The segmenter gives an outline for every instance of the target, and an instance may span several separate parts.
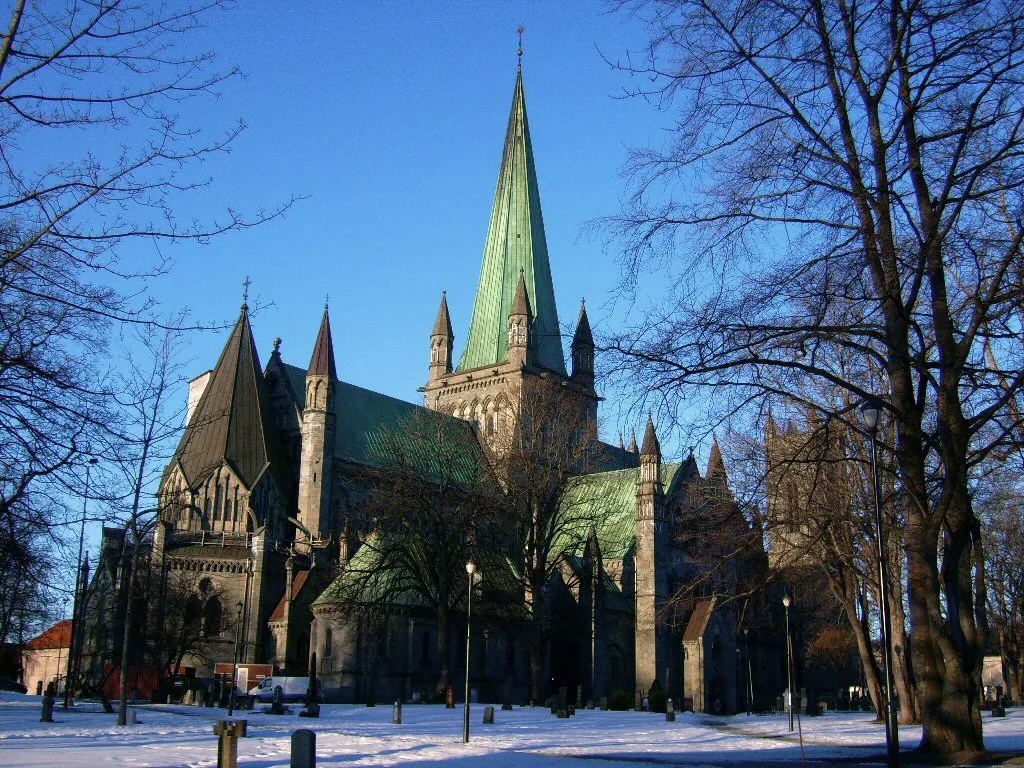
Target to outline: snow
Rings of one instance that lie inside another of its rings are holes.
[[[800,764],[799,731],[790,732],[786,715],[716,717],[682,712],[673,724],[654,713],[580,711],[570,720],[559,720],[542,708],[516,708],[510,712],[496,707],[494,725],[481,725],[483,705],[472,705],[470,744],[462,744],[462,710],[433,705],[404,705],[402,725],[392,725],[392,706],[322,705],[321,719],[299,719],[296,705],[287,716],[273,716],[260,711],[239,713],[248,721],[248,737],[239,741],[240,768],[289,768],[290,734],[301,727],[317,731],[317,766],[377,766],[408,765],[423,768],[451,765],[461,768],[608,768],[613,765],[718,766]],[[226,718],[226,710],[167,705],[139,705],[137,726],[117,727],[115,715],[104,714],[98,704],[84,701],[65,711],[57,704],[52,725],[40,723],[41,697],[4,693],[0,699],[0,766],[82,768],[109,766],[145,766],[153,768],[216,767],[215,721]],[[870,713],[830,713],[825,716],[801,719],[805,756],[820,766],[835,761],[884,764],[884,731]],[[1024,710],[1009,710],[1007,718],[984,718],[987,748],[1001,752],[1024,750]],[[899,732],[903,749],[916,747],[922,733],[920,727],[902,727]]]

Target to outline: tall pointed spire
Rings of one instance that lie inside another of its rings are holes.
[[[660,459],[661,453],[660,444],[658,440],[652,416],[649,417],[641,449],[641,456],[658,456]]]
[[[337,378],[328,307],[325,305],[321,324],[308,369],[307,375],[326,376],[333,381]]]
[[[446,299],[446,292],[443,290],[441,302],[438,313],[432,333],[432,336],[442,336],[453,337],[453,333],[450,318],[449,311]]]
[[[727,477],[722,454],[716,436],[713,440],[705,476],[708,480],[714,477],[719,477],[723,479]]]
[[[268,466],[276,475],[280,489],[286,487],[283,455],[269,402],[261,366],[249,322],[247,305],[243,304],[241,312],[177,448],[176,457],[191,488],[201,483],[214,468],[224,461],[229,462],[241,480],[250,490]]]
[[[565,374],[565,368],[530,135],[526,112],[522,75],[520,71],[517,76],[501,166],[483,256],[483,260],[467,343],[458,366],[459,371],[502,363],[508,356],[508,323],[521,271],[531,303],[533,348],[532,362],[557,373]]]
[[[631,432],[631,440],[628,449],[631,453],[637,454],[640,451],[637,444],[635,428]]]

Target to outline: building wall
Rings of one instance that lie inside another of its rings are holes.
[[[58,692],[63,692],[69,654],[69,648],[48,648],[34,650],[26,649],[22,650],[23,678],[29,694],[36,694],[38,689],[44,692],[49,682],[57,682],[59,678]]]

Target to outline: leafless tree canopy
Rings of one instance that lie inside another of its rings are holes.
[[[656,262],[688,277],[650,320],[614,341],[622,371],[669,398],[707,391],[716,416],[765,403],[767,394],[805,402],[809,379],[845,394],[850,403],[885,392],[885,418],[894,423],[893,451],[906,518],[908,591],[916,683],[924,724],[924,748],[943,755],[983,749],[978,688],[987,627],[977,518],[971,506],[970,478],[986,460],[1021,462],[1020,388],[1024,382],[1022,234],[1024,21],[1021,9],[1005,2],[875,2],[642,0],[623,5],[650,22],[651,42],[643,56],[620,64],[647,82],[639,90],[673,112],[676,128],[664,146],[638,151],[632,159],[632,198],[615,225],[626,244],[628,274],[635,276]],[[856,423],[845,407],[831,415]]]

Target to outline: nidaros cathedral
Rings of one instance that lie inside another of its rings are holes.
[[[557,383],[585,417],[585,427],[596,440],[599,396],[595,390],[594,343],[585,308],[581,308],[566,360],[557,313],[521,72],[517,76],[470,326],[458,351],[444,295],[432,330],[423,329],[427,373],[422,407],[346,382],[334,359],[330,318],[325,307],[310,360],[304,368],[284,360],[277,341],[263,366],[244,305],[214,368],[190,382],[187,425],[160,485],[160,521],[148,555],[157,584],[188,583],[190,615],[208,641],[203,658],[184,656],[182,663],[209,677],[215,661],[230,661],[234,645],[236,604],[241,606],[240,655],[243,662],[272,664],[284,673],[306,675],[313,653],[325,692],[343,702],[404,699],[433,685],[441,665],[436,653],[436,618],[414,605],[396,605],[371,638],[360,615],[339,603],[340,587],[371,531],[357,523],[367,470],[380,464],[380,431],[399,432],[419,416],[453,421],[471,451],[492,450],[500,433],[516,422],[524,389],[537,380]],[[617,690],[647,691],[655,680],[672,696],[690,698],[697,711],[735,711],[744,705],[747,686],[744,667],[766,663],[741,644],[734,607],[713,597],[693,600],[675,621],[662,621],[660,607],[690,575],[693,550],[702,546],[699,536],[679,536],[679,517],[696,492],[729,498],[726,470],[716,443],[703,475],[692,456],[680,463],[664,462],[654,425],[648,420],[640,446],[600,444],[600,466],[587,467],[591,485],[601,488],[581,552],[563,554],[552,578],[545,677],[551,690],[563,686],[594,701]],[[471,683],[485,700],[527,701],[530,689],[529,642],[514,626],[498,631],[473,624]],[[451,618],[451,681],[458,691],[464,682],[465,616]],[[169,611],[158,598],[148,600],[146,632],[168,632]],[[118,531],[106,530],[104,551],[116,552]],[[95,578],[105,573],[102,556]]]

